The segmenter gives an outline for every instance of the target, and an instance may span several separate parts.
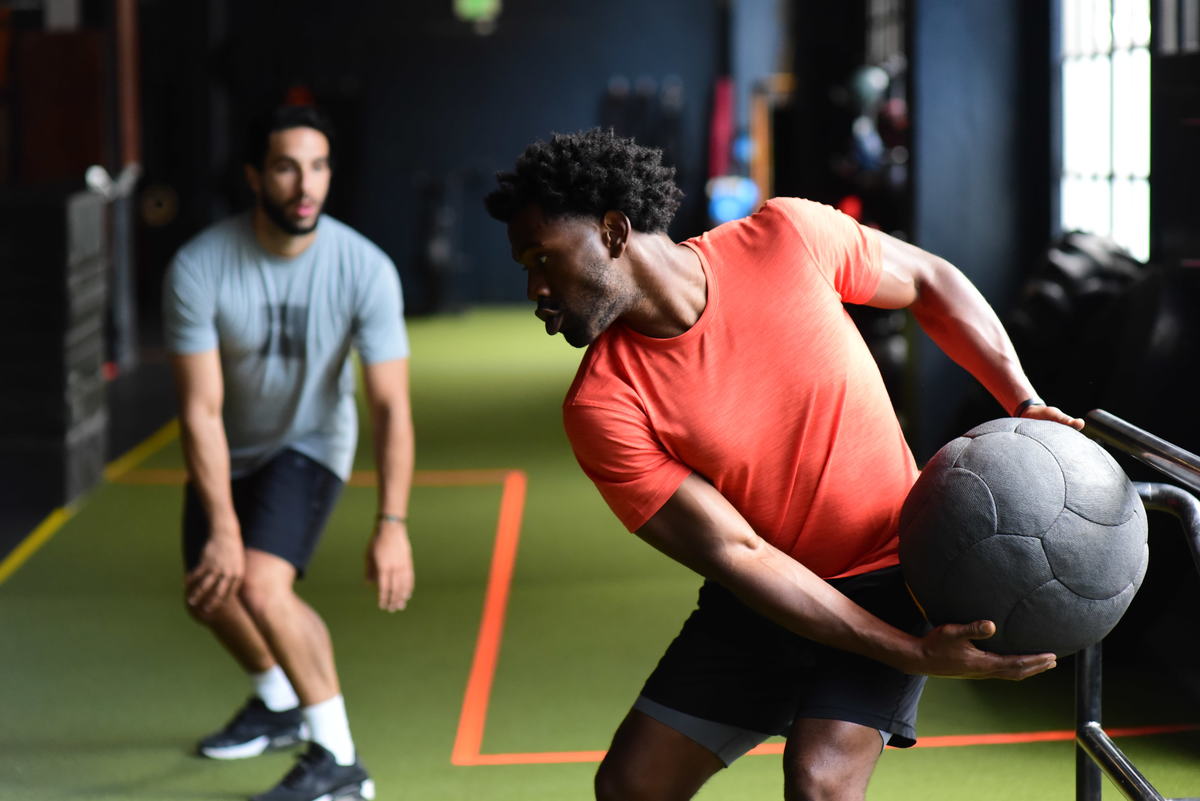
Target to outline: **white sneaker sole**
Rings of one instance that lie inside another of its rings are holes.
[[[373,780],[365,779],[356,789],[346,788],[338,790],[333,793],[322,795],[312,801],[372,801],[375,797],[375,786]]]
[[[234,760],[250,758],[258,756],[269,750],[275,750],[287,748],[308,740],[309,735],[307,725],[301,724],[297,739],[293,742],[274,744],[268,736],[263,735],[241,744],[219,748],[199,748],[200,753],[207,758],[222,760]]]

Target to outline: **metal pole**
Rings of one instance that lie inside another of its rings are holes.
[[[1082,734],[1089,725],[1099,726],[1101,718],[1102,663],[1101,659],[1102,651],[1101,644],[1097,643],[1076,654],[1076,703],[1076,801],[1101,801],[1102,793],[1100,769],[1082,745]]]
[[[1136,482],[1135,486],[1146,508],[1170,513],[1180,520],[1197,570],[1200,571],[1200,500],[1191,494],[1171,484]]]
[[[1076,801],[1102,801],[1101,770],[1125,796],[1133,801],[1164,801],[1163,797],[1104,732],[1101,725],[1102,665],[1102,646],[1098,643],[1078,653],[1076,659]]]
[[[1097,643],[1076,655],[1076,801],[1102,801],[1101,769],[1122,794],[1133,801],[1165,801],[1163,797],[1104,732],[1101,725],[1101,644]],[[1200,490],[1200,457],[1157,437],[1102,410],[1094,410],[1086,416],[1087,424],[1083,433],[1123,452],[1195,490]],[[1146,508],[1169,512],[1177,517],[1183,525],[1196,567],[1200,571],[1200,502],[1190,493],[1173,485],[1157,483],[1136,483],[1135,487]]]
[[[139,362],[136,284],[134,202],[130,195],[134,186],[129,182],[124,192],[113,197],[110,209],[112,224],[112,283],[111,292],[112,320],[114,329],[113,360],[122,372],[135,368]],[[120,175],[133,168],[136,177],[141,159],[138,29],[137,0],[116,0],[114,7],[114,34],[116,45],[116,92],[118,120]]]
[[[1175,480],[1195,490],[1200,492],[1200,457],[1149,433],[1103,410],[1093,410],[1086,415],[1086,424],[1083,433],[1122,451]]]
[[[1163,797],[1113,742],[1097,723],[1092,722],[1086,725],[1077,735],[1077,741],[1104,770],[1105,774],[1125,797],[1133,801],[1166,801]],[[1094,799],[1100,799],[1098,786]]]

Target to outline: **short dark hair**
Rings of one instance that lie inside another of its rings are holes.
[[[243,155],[244,163],[260,168],[264,165],[269,148],[270,135],[279,131],[302,127],[312,128],[325,135],[330,145],[331,161],[334,137],[333,128],[328,118],[316,106],[306,105],[282,105],[257,114],[251,121],[247,133]]]
[[[600,218],[609,210],[619,210],[628,217],[634,229],[648,233],[665,232],[680,204],[683,194],[674,181],[675,168],[662,164],[661,149],[640,146],[632,139],[617,137],[612,130],[596,129],[570,134],[554,134],[549,142],[537,141],[527,147],[517,161],[514,171],[497,173],[498,186],[484,200],[488,213],[497,220],[507,223],[525,206],[536,203],[547,216],[576,216]]]

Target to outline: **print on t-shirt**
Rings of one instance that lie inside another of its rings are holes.
[[[305,356],[308,310],[307,306],[298,306],[286,304],[273,305],[269,304],[265,307],[267,323],[267,333],[261,352],[262,357],[277,356],[287,359],[300,359]]]

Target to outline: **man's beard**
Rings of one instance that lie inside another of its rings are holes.
[[[591,285],[583,294],[583,299],[577,305],[587,310],[586,314],[576,315],[569,312],[569,304],[564,304],[564,318],[560,332],[568,343],[574,347],[581,348],[588,346],[614,323],[632,304],[633,298],[629,291],[614,280],[614,273],[611,267],[597,258],[589,263],[586,271],[591,280]]]
[[[308,225],[301,225],[287,216],[285,209],[285,204],[278,204],[264,194],[260,198],[260,205],[268,219],[278,228],[285,233],[294,236],[301,236],[312,232],[316,227],[319,221],[321,209],[314,215],[312,223]]]

